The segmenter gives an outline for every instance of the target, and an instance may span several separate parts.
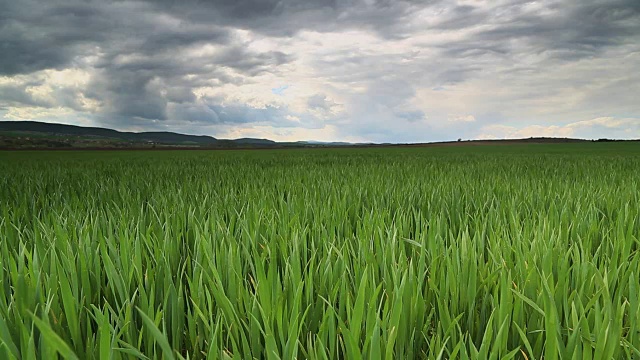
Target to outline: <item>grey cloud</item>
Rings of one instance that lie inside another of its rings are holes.
[[[368,97],[374,100],[378,104],[391,108],[404,109],[408,106],[407,101],[411,99],[415,94],[415,90],[414,85],[404,79],[393,76],[388,76],[372,81],[370,84]]]
[[[212,58],[213,62],[218,65],[229,67],[247,74],[251,76],[257,75],[263,72],[292,61],[293,56],[278,51],[274,51],[259,53],[252,53],[242,46],[233,46],[226,49],[218,56]]]
[[[102,103],[103,119],[118,121],[129,118],[156,120],[166,120],[168,103],[193,103],[195,99],[192,89],[199,86],[214,86],[227,83],[239,84],[254,76],[271,71],[276,71],[277,67],[293,60],[291,56],[280,51],[256,52],[248,50],[244,43],[229,36],[230,30],[209,21],[191,22],[165,10],[162,3],[126,2],[44,1],[5,2],[0,0],[4,10],[0,18],[4,20],[0,26],[0,75],[30,74],[45,69],[60,69],[68,67],[83,67],[93,75],[84,95]],[[5,89],[0,92],[3,102],[21,103],[25,105],[78,107],[76,94],[66,94],[60,88],[56,92],[57,103],[53,104],[37,102],[22,89]],[[198,45],[209,45],[217,50],[212,54],[196,54],[188,51]]]
[[[115,77],[111,76],[107,80],[104,88],[99,90],[99,95],[94,97],[101,99],[106,103],[106,110],[108,114],[156,120],[166,120],[166,113],[167,99],[162,95],[160,79],[148,75],[125,72],[121,72]]]
[[[154,0],[144,1],[24,0],[16,1],[0,0],[0,75],[34,74],[43,69],[79,68],[91,74],[91,80],[85,89],[56,88],[48,101],[36,98],[26,90],[27,84],[0,86],[0,106],[64,106],[83,111],[80,94],[101,103],[96,117],[103,125],[133,123],[140,126],[179,121],[218,124],[260,124],[313,127],[320,123],[316,116],[341,127],[346,135],[369,135],[378,140],[393,137],[416,140],[419,136],[447,136],[446,131],[426,124],[430,119],[446,118],[448,112],[416,107],[416,89],[441,89],[443,98],[453,89],[477,82],[494,86],[477,92],[485,96],[475,115],[494,112],[500,120],[517,111],[535,112],[531,108],[566,87],[586,92],[583,98],[572,100],[591,115],[615,110],[636,116],[638,109],[633,97],[638,75],[623,71],[638,63],[637,57],[618,57],[640,50],[640,3],[636,0],[512,1],[459,6],[447,1],[375,0]],[[201,98],[194,93],[196,88],[246,84],[269,72],[283,79],[298,66],[309,66],[315,81],[327,87],[305,100],[310,113],[296,114],[286,107],[268,106],[261,109],[223,99]],[[300,31],[337,32],[356,29],[376,36],[381,45],[377,51],[359,49],[359,44],[337,50],[328,46],[304,64],[296,63],[301,57],[281,49],[253,51],[246,39],[236,34],[238,29],[251,30],[251,36],[294,44]],[[588,61],[601,57],[610,60],[611,73],[599,74],[598,70],[566,68],[569,74],[564,79],[554,79],[552,69],[581,60]],[[411,45],[405,54],[385,49],[386,42],[402,49],[399,40],[430,33],[455,35]],[[437,21],[427,24],[418,16],[420,9],[439,13]],[[491,116],[475,124],[451,125],[449,131],[459,133],[465,130],[456,126],[478,127],[496,119]],[[325,92],[345,106],[345,114],[336,115]],[[294,116],[301,121],[286,120]]]
[[[304,114],[294,114],[299,116],[297,121],[288,119],[288,115],[293,113],[286,107],[269,105],[262,107],[253,107],[249,105],[235,102],[231,102],[219,97],[204,97],[193,103],[175,104],[171,104],[168,108],[172,119],[182,121],[212,125],[221,125],[258,124],[268,125],[276,127],[293,127],[316,128],[322,125],[322,122],[315,118]]]
[[[35,81],[30,81],[18,84],[10,84],[0,85],[0,105],[3,106],[19,105],[36,106],[48,106],[49,104],[39,101],[33,97],[34,96],[26,91],[29,86],[36,86],[41,84],[41,82]]]
[[[443,45],[447,55],[457,57],[475,56],[479,54],[491,53],[497,56],[516,56],[523,53],[536,54],[545,53],[550,58],[571,61],[594,55],[609,47],[627,44],[637,44],[640,39],[640,2],[632,0],[597,1],[577,1],[549,2],[542,8],[546,13],[540,13],[540,9],[529,9],[530,2],[518,1],[493,9],[474,9],[460,12],[437,26],[441,29],[459,29],[472,27],[480,24],[485,26],[472,36],[461,41]]]
[[[201,123],[212,123],[216,124],[221,122],[221,121],[216,112],[211,108],[204,104],[187,103],[183,104],[173,104],[168,108],[172,118],[181,121]]]
[[[222,24],[236,28],[249,29],[271,36],[291,37],[301,30],[311,30],[325,32],[347,29],[365,29],[375,32],[384,38],[402,38],[411,34],[406,20],[418,10],[438,2],[442,0],[278,0],[189,0],[185,1],[163,0],[148,0],[187,20],[193,22],[205,22]]]
[[[196,97],[192,90],[188,87],[172,86],[166,89],[166,94],[165,96],[169,102],[180,103],[191,103],[196,101]]]
[[[473,74],[482,70],[482,68],[478,66],[468,65],[463,64],[459,64],[456,66],[445,66],[433,76],[433,84],[437,86],[444,86],[456,84],[461,83],[473,76]]]
[[[432,64],[433,73],[426,76],[429,88],[460,84],[489,76],[507,86],[528,84],[526,91],[520,93],[523,97],[531,99],[544,97],[558,91],[557,86],[583,86],[595,79],[574,77],[561,84],[545,76],[552,68],[582,60],[590,60],[604,56],[611,57],[605,53],[617,50],[627,54],[640,50],[640,2],[634,0],[590,1],[511,1],[492,7],[451,7],[442,13],[442,21],[434,25],[434,31],[450,31],[463,30],[470,35],[434,45],[440,52]],[[623,59],[611,58],[610,66],[622,65]],[[607,102],[612,98],[603,93],[598,102]]]
[[[388,74],[367,83],[367,92],[353,95],[345,105],[348,116],[347,120],[342,119],[338,122],[340,131],[346,134],[358,134],[373,141],[384,142],[391,138],[397,141],[423,141],[431,136],[437,136],[437,130],[425,121],[427,115],[421,110],[416,108],[411,102],[416,93],[414,86],[402,77],[402,74]]]
[[[45,84],[45,80],[41,77],[26,77],[12,83],[0,85],[0,106],[25,106],[42,107],[46,108],[51,107],[67,107],[76,110],[81,111],[83,107],[80,101],[80,93],[78,89],[74,88],[57,88],[50,94],[43,98],[35,95],[31,89]]]
[[[0,0],[0,7],[3,11],[0,20],[0,74],[9,75],[32,72],[44,69],[59,69],[69,66],[76,56],[85,54],[89,48],[108,42],[130,29],[122,20],[128,18],[133,20],[134,14],[121,11],[121,7],[108,7],[104,4],[75,1],[48,2],[28,0],[20,1],[10,1]],[[130,20],[129,24],[136,23]]]
[[[7,54],[4,56],[0,55],[0,73],[6,75],[12,75],[26,73],[49,68],[61,68],[72,60],[71,54],[66,53],[62,50],[49,47],[46,41],[40,39],[30,40],[28,44],[17,38],[10,39],[5,37],[12,36],[12,33],[0,27],[0,37],[0,54]]]
[[[477,7],[467,5],[455,6],[444,9],[439,22],[434,26],[441,30],[455,30],[475,26],[483,23],[491,17],[491,12]]]
[[[308,98],[307,103],[308,107],[312,109],[317,109],[328,110],[329,106],[326,101],[326,95],[321,94],[317,94]]]
[[[191,121],[207,122],[219,124],[261,123],[277,123],[283,116],[283,111],[279,108],[272,106],[268,106],[264,108],[256,108],[243,104],[222,104],[217,100],[210,100],[202,104],[196,105],[176,106],[174,110],[175,117]]]
[[[404,119],[410,122],[414,122],[422,120],[426,119],[425,118],[425,114],[423,111],[419,110],[416,110],[412,111],[396,112],[396,116],[402,119]]]
[[[110,114],[156,120],[167,120],[167,106],[170,102],[185,103],[193,103],[196,99],[191,89],[201,85],[211,85],[238,82],[233,72],[240,74],[240,79],[260,74],[288,61],[287,56],[281,53],[253,53],[235,46],[223,48],[219,55],[210,57],[174,57],[170,53],[156,54],[132,54],[137,59],[124,63],[118,63],[115,58],[101,65],[100,71],[96,73],[90,87],[91,97],[107,103],[106,111]],[[188,75],[196,75],[195,79]],[[202,78],[207,79],[204,84]]]
[[[230,39],[227,31],[213,26],[206,26],[202,25],[196,26],[189,26],[181,23],[179,27],[172,29],[168,29],[162,32],[154,32],[143,38],[144,41],[136,47],[137,50],[145,52],[153,52],[164,49],[179,49],[199,44],[214,43],[228,43]]]
[[[99,3],[79,1],[55,1],[47,2],[26,0],[18,5],[14,1],[6,8],[0,34],[0,47],[4,50],[0,54],[0,73],[8,74],[27,73],[43,69],[67,67],[77,56],[89,56],[99,52],[103,63],[112,61],[117,55],[134,54],[148,56],[169,52],[175,58],[180,50],[199,44],[230,45],[230,49],[216,59],[240,70],[247,68],[251,71],[257,66],[268,61],[276,65],[291,61],[284,53],[262,54],[251,54],[243,48],[241,43],[230,44],[229,31],[211,22],[193,23],[167,12],[157,4],[134,2],[108,2]]]
[[[311,96],[310,96],[307,101],[307,106],[311,109],[317,109],[321,110],[328,111],[332,108],[331,107],[335,105],[336,104],[327,99],[327,96],[323,94],[316,94]]]

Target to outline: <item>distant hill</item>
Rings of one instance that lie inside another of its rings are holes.
[[[279,146],[277,142],[265,139],[245,138],[230,140],[217,139],[211,136],[201,135],[189,135],[171,132],[125,132],[112,129],[30,121],[0,121],[0,147],[15,147],[19,148],[28,147],[54,147],[59,148],[74,147],[104,147],[108,148],[115,147],[145,147],[168,146],[195,147],[221,147],[225,148],[244,147],[270,147]]]
[[[274,145],[278,144],[277,142],[270,140],[266,139],[246,138],[241,138],[232,140],[231,141],[241,144],[249,144],[268,145]]]
[[[42,133],[54,135],[69,135],[87,137],[95,137],[121,140],[135,142],[153,142],[171,144],[191,143],[198,144],[214,144],[218,142],[216,138],[209,136],[186,135],[172,132],[122,132],[106,128],[88,127],[84,127],[72,125],[49,123],[30,121],[0,121],[0,131],[18,132],[27,133]]]

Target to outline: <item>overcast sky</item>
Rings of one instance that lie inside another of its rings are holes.
[[[412,142],[478,138],[509,138],[534,136],[640,138],[640,0],[564,0],[560,1],[474,0],[186,0],[123,1],[57,0],[0,0],[0,120],[34,120],[106,127],[130,131],[163,130],[225,138],[256,137],[285,140]]]

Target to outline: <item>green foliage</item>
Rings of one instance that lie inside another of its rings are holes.
[[[618,359],[640,357],[640,188],[640,151],[635,144],[596,144],[406,149],[348,149],[249,151],[0,153],[0,359],[309,359]]]

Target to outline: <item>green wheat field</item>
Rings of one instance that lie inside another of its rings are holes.
[[[555,359],[640,359],[640,146],[633,143],[589,143],[581,144],[234,151],[116,151],[0,152],[0,359]]]

